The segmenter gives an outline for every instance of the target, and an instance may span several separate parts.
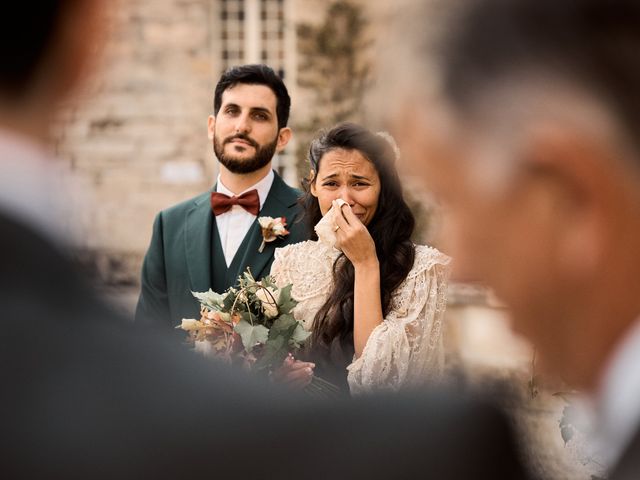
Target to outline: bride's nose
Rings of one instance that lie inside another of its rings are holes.
[[[355,202],[353,196],[353,192],[349,186],[350,185],[343,185],[338,193],[338,198],[342,199],[350,205],[351,205],[352,207]]]
[[[339,194],[337,198],[340,198],[346,202],[351,206],[352,206],[356,203],[355,202],[349,188],[347,187],[343,187],[342,189],[341,187]]]

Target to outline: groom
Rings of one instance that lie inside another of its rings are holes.
[[[150,246],[144,260],[141,278],[141,291],[136,311],[136,321],[172,328],[183,318],[199,317],[199,305],[190,292],[212,290],[221,292],[236,284],[237,279],[248,267],[257,279],[269,273],[275,248],[306,239],[303,226],[297,222],[301,212],[297,202],[300,193],[287,185],[270,167],[274,154],[283,150],[291,138],[292,132],[287,126],[290,108],[290,98],[285,85],[272,69],[264,65],[245,65],[231,68],[222,75],[215,89],[214,114],[208,117],[208,131],[214,152],[220,163],[220,173],[213,189],[161,212],[156,217]],[[289,233],[263,245],[264,235],[258,220],[264,216],[285,219]]]

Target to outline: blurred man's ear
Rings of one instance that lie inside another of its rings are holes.
[[[574,128],[555,125],[547,125],[533,128],[527,144],[524,160],[527,173],[534,177],[549,204],[552,228],[555,229],[554,237],[558,265],[564,273],[575,277],[576,280],[596,274],[606,261],[605,236],[613,233],[612,224],[617,220],[619,177],[620,173],[615,167],[619,161],[611,157],[615,153],[603,141],[586,132],[581,132]]]

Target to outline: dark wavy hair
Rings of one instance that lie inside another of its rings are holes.
[[[311,170],[310,176],[303,184],[305,192],[301,200],[305,211],[305,217],[311,239],[318,240],[313,227],[322,217],[318,199],[311,194],[310,185],[315,182],[324,154],[337,149],[356,150],[372,163],[380,177],[381,187],[376,211],[367,228],[375,243],[380,266],[380,283],[382,312],[385,317],[390,309],[392,292],[404,281],[414,264],[415,250],[411,237],[415,227],[415,219],[403,196],[402,188],[395,165],[395,148],[384,137],[353,123],[343,123],[321,133],[311,143],[308,156]],[[352,360],[354,352],[353,337],[354,315],[354,267],[345,255],[341,254],[333,264],[333,287],[326,302],[317,313],[314,321],[308,357],[317,363],[317,372],[346,387],[346,367]]]
[[[217,115],[222,105],[222,95],[224,91],[238,84],[263,85],[271,89],[274,93],[276,97],[276,111],[279,129],[286,127],[288,122],[290,111],[291,101],[286,87],[282,79],[269,66],[262,64],[248,64],[246,65],[234,66],[225,71],[217,83],[214,94],[214,115]]]

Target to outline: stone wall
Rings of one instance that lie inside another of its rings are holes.
[[[82,108],[64,111],[61,117],[58,153],[67,165],[78,188],[73,200],[82,204],[82,208],[75,208],[74,222],[78,231],[78,246],[84,259],[90,262],[104,280],[130,283],[136,281],[142,256],[149,241],[153,217],[157,211],[206,189],[212,182],[214,161],[206,134],[206,119],[211,110],[213,82],[217,77],[211,56],[211,0],[130,0],[114,3],[112,10],[112,31],[99,72],[84,95]]]

